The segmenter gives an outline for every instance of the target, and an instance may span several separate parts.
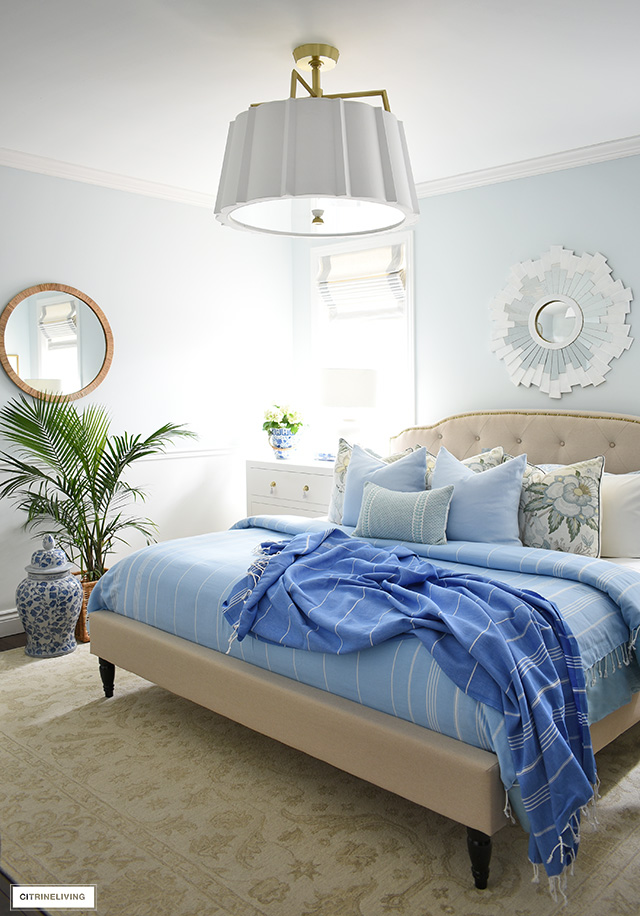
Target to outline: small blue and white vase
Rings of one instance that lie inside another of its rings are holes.
[[[277,428],[269,431],[269,442],[274,452],[274,456],[279,459],[286,459],[293,451],[295,447],[295,435],[289,428]]]
[[[50,658],[68,654],[76,650],[75,627],[82,607],[83,595],[82,586],[77,577],[71,573],[71,566],[64,551],[57,547],[51,534],[43,537],[42,548],[33,553],[30,565],[26,567],[27,577],[18,586],[16,592],[16,604],[27,639],[25,654],[39,658]]]

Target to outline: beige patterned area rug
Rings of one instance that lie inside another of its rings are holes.
[[[532,885],[526,835],[518,826],[507,826],[495,838],[489,889],[476,891],[470,873],[463,827],[250,731],[123,671],[117,671],[115,698],[104,700],[95,659],[84,644],[67,658],[30,660],[20,648],[0,654],[0,806],[3,868],[20,884],[96,884],[98,916],[455,916],[548,916],[559,913],[587,916],[637,916],[640,908],[640,733],[638,726],[598,756],[601,788],[598,831],[585,829],[566,908],[551,899],[546,881]]]

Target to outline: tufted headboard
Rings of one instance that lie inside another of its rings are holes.
[[[406,429],[390,440],[391,452],[397,452],[414,445],[424,446],[435,455],[443,444],[459,460],[476,454],[484,450],[501,444],[507,453],[514,455],[525,453],[532,464],[551,463],[566,464],[600,455],[605,457],[605,469],[612,474],[640,470],[640,417],[593,412],[578,412],[555,410],[516,409],[479,411],[451,416],[431,425]]]

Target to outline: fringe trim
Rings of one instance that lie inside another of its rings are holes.
[[[512,824],[517,824],[515,817],[513,816],[512,809],[508,793],[505,789],[505,805],[503,811],[506,818],[509,819]]]
[[[585,818],[594,831],[598,828],[597,809],[597,802],[600,797],[599,790],[600,780],[593,787],[593,794],[588,803],[580,808],[579,812],[571,816],[565,829],[559,837],[558,842],[548,857],[547,864],[551,862],[557,850],[559,850],[561,861],[567,857],[568,862],[560,874],[548,877],[549,891],[554,902],[559,903],[561,897],[563,909],[568,904],[567,881],[569,875],[573,876],[576,856],[581,837],[581,818]],[[537,885],[540,881],[540,865],[532,862],[533,873],[532,882]],[[563,839],[563,835],[568,829],[573,846],[567,846]]]
[[[250,566],[246,574],[251,577],[251,582],[244,591],[237,593],[229,604],[229,607],[234,607],[238,604],[244,604],[258,583],[262,575],[266,569],[271,558],[276,555],[282,552],[283,546],[281,542],[269,541],[264,541],[254,547],[252,554],[258,557]],[[237,639],[239,623],[235,623],[232,628],[232,632],[229,638],[228,647],[225,654],[229,654],[233,644]],[[277,543],[280,549],[273,549]]]
[[[233,644],[237,639],[237,634],[239,623],[235,623],[232,628],[232,632],[229,638],[228,645],[225,655],[229,655]]]
[[[598,661],[592,666],[585,670],[585,677],[586,681],[590,686],[594,686],[600,678],[607,678],[621,668],[629,666],[635,658],[637,641],[640,635],[640,627],[637,627],[632,633],[629,641],[627,644],[619,646],[603,658]]]
[[[562,904],[563,908],[567,906],[568,902],[568,897],[566,892],[567,888],[567,869],[560,875],[549,877],[549,888],[552,899],[557,903],[559,902],[559,894],[562,898]]]

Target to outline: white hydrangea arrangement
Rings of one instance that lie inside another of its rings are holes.
[[[295,435],[304,424],[300,413],[288,406],[273,405],[265,411],[264,416],[263,430],[268,432],[275,429],[279,429],[283,428],[288,429]]]

